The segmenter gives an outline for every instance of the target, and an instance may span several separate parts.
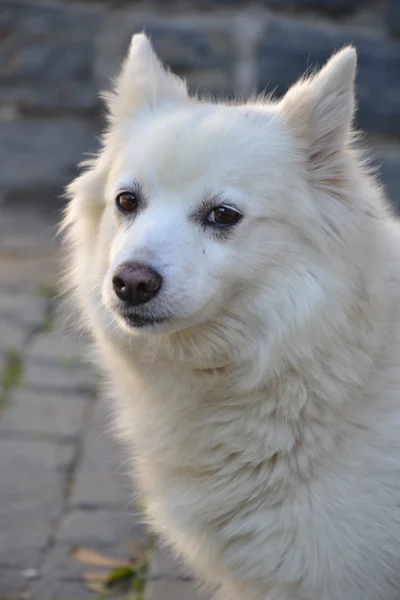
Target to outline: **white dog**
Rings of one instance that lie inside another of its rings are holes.
[[[149,518],[205,580],[218,587],[217,595],[225,600],[399,600],[400,592],[400,233],[378,186],[355,147],[352,129],[356,52],[350,47],[335,55],[319,73],[294,85],[280,102],[260,100],[238,105],[204,102],[188,96],[184,83],[162,67],[144,34],[135,36],[114,93],[108,96],[109,126],[101,151],[69,188],[70,202],[64,222],[69,248],[69,280],[84,321],[92,331],[100,362],[112,387],[118,429],[134,459],[135,471],[147,501]]]

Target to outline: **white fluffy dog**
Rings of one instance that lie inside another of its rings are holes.
[[[256,100],[243,104],[212,103],[188,96],[185,83],[164,69],[144,35],[135,35],[113,94],[108,95],[109,125],[101,151],[69,188],[70,201],[64,223],[68,244],[69,281],[85,323],[93,333],[99,361],[111,385],[118,429],[134,460],[135,471],[147,501],[149,519],[224,600],[399,600],[400,594],[400,233],[376,183],[353,143],[355,49],[347,48],[335,55],[319,73],[294,85],[280,102]]]

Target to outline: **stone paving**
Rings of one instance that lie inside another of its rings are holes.
[[[99,398],[93,373],[85,363],[85,342],[62,325],[52,293],[56,279],[57,245],[54,240],[54,217],[27,210],[25,206],[5,209],[0,208],[0,600],[82,600],[101,596],[87,589],[84,578],[88,571],[99,571],[98,565],[89,566],[75,560],[71,553],[75,548],[87,548],[126,563],[132,548],[148,544],[149,537],[133,501],[132,488],[124,472],[125,457],[107,432],[107,410]],[[155,600],[186,600],[195,598],[194,585],[189,575],[177,567],[166,552],[157,546],[151,555],[145,595],[116,592],[109,597]]]

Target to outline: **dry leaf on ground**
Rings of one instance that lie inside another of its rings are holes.
[[[118,560],[112,557],[107,556],[99,553],[93,550],[86,548],[75,548],[70,553],[73,558],[79,562],[83,564],[113,569],[118,567],[125,566],[124,561]]]

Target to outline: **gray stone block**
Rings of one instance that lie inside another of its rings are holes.
[[[180,5],[184,6],[186,5],[190,7],[197,6],[206,7],[210,7],[216,9],[220,7],[223,8],[235,7],[236,8],[248,8],[248,0],[180,0]],[[167,0],[170,4],[174,4],[174,0]]]
[[[27,587],[27,581],[23,578],[21,569],[3,568],[0,563],[0,598],[3,600],[17,600]]]
[[[39,363],[63,365],[71,366],[80,365],[84,362],[85,345],[83,341],[63,331],[56,331],[48,333],[37,334],[32,341],[26,355],[28,359]]]
[[[41,285],[50,284],[54,283],[54,257],[45,257],[36,258],[24,257],[23,259],[18,257],[14,258],[2,257],[0,261],[0,278],[2,291],[35,294]]]
[[[37,568],[54,526],[60,514],[62,507],[67,475],[73,459],[73,446],[8,439],[0,439],[0,481],[0,564],[20,569]]]
[[[12,391],[7,406],[4,410],[0,422],[0,433],[5,432],[10,433],[17,432],[21,434],[29,434],[54,436],[56,438],[76,438],[82,428],[86,397],[80,397],[69,394],[43,394],[18,388]]]
[[[400,4],[398,0],[387,0],[386,5],[386,23],[391,32],[395,34],[400,34]]]
[[[358,120],[361,127],[367,130],[395,134],[400,134],[400,79],[398,75],[400,71],[400,42],[386,38],[378,33],[372,32],[365,33],[358,29],[347,27],[339,28],[320,23],[312,25],[290,19],[270,16],[258,48],[259,68],[259,86],[270,91],[275,90],[278,96],[282,95],[295,80],[311,67],[324,64],[333,51],[351,43],[358,49],[357,95],[359,99]]]
[[[50,576],[45,579],[41,579],[33,584],[29,593],[29,600],[99,600],[99,595],[88,590],[84,585],[82,581],[72,581],[60,580],[53,576]]]
[[[61,109],[87,110],[96,107],[97,103],[96,87],[93,79],[93,48],[100,10],[93,7],[90,11],[68,6],[33,6],[17,0],[3,0],[0,18],[0,29],[5,40],[0,47],[0,102],[5,103],[16,103],[20,108],[38,110]]]
[[[100,87],[109,87],[109,77],[115,75],[127,50],[132,33],[144,30],[148,34],[158,55],[175,73],[186,77],[191,89],[221,94],[232,94],[235,54],[233,35],[228,26],[217,23],[205,27],[197,23],[195,19],[143,19],[132,10],[118,11],[106,17],[103,24],[97,45],[97,63],[96,70],[99,75]]]
[[[58,533],[57,539],[59,544],[66,545],[70,547],[81,546],[93,548],[109,548],[122,545],[126,546],[131,542],[137,540],[143,541],[146,536],[146,531],[142,525],[126,512],[125,513],[108,510],[99,510],[91,511],[73,510],[64,518]]]
[[[126,463],[123,451],[116,444],[111,436],[109,421],[103,413],[99,402],[95,409],[94,419],[89,427],[83,444],[81,461],[75,479],[71,500],[71,505],[77,508],[113,508],[117,508],[132,515],[133,488],[123,467]],[[138,513],[134,519],[141,522],[141,518]]]
[[[40,237],[37,232],[33,232],[23,234],[16,231],[12,232],[13,233],[7,232],[1,235],[0,244],[0,251],[3,253],[8,253],[14,256],[44,256],[56,253],[56,245],[53,238],[55,232],[43,230]]]
[[[53,281],[54,263],[52,258],[23,257],[23,259],[18,257],[8,257],[6,256],[1,258],[0,265],[0,278],[2,291],[18,291],[24,293],[29,293],[36,292],[40,284]]]
[[[378,157],[377,161],[376,161],[379,166],[379,170],[381,178],[386,190],[388,199],[393,205],[397,213],[400,214],[400,157]]]
[[[3,315],[4,316],[0,316],[0,349],[6,353],[10,351],[15,352],[21,352],[27,340],[29,332],[29,326],[10,320],[8,317]]]
[[[362,8],[366,5],[366,0],[263,0],[263,4],[275,9],[315,9],[336,15],[349,13],[357,8]],[[234,8],[245,9],[249,7],[249,0],[180,0],[178,5],[193,7],[197,6],[215,9],[222,8]],[[170,5],[174,4],[174,0],[166,0]]]
[[[364,0],[263,0],[267,5],[273,8],[280,9],[316,9],[329,12],[327,13],[338,14],[348,13],[358,8],[362,8],[366,4]]]
[[[182,561],[177,559],[167,547],[158,544],[151,554],[151,557],[149,569],[149,579],[155,579],[174,580],[178,579],[183,580],[190,580],[194,579],[193,573],[184,565]]]
[[[35,362],[32,358],[25,363],[24,368],[23,384],[26,389],[32,389],[38,391],[54,393],[54,392],[73,393],[89,393],[93,390],[94,384],[94,377],[88,369],[64,364],[54,365],[42,364]]]
[[[0,123],[0,147],[8,149],[3,153],[0,165],[0,189],[9,191],[5,202],[14,201],[15,192],[25,192],[24,198],[17,200],[21,204],[27,201],[26,195],[29,191],[29,202],[32,202],[32,190],[52,189],[58,191],[58,196],[63,190],[63,186],[67,184],[76,173],[76,164],[82,160],[84,152],[94,151],[96,145],[95,138],[96,125],[89,121],[73,117],[55,118],[26,118]],[[54,204],[61,208],[61,202],[54,194]]]
[[[25,205],[22,213],[20,204],[16,201],[13,193],[6,200],[7,194],[0,194],[0,252],[5,257],[17,259],[28,258],[43,259],[49,254],[54,256],[56,242],[54,238],[57,226],[53,215],[41,204],[34,203],[30,195],[25,195]],[[53,197],[53,203],[57,204],[57,200]]]
[[[25,323],[33,327],[38,326],[44,321],[46,312],[46,301],[37,295],[34,294],[5,292],[0,292],[0,319],[10,317],[19,322]]]
[[[51,226],[46,222],[39,224],[38,219],[35,219],[34,215],[24,215],[24,219],[28,217],[30,226],[29,231],[21,231],[21,225],[11,221],[8,228],[6,221],[0,231],[0,252],[17,256],[45,256],[49,254],[54,254],[57,250],[57,245],[54,238],[56,231],[54,226]],[[19,218],[21,221],[21,211],[19,211]]]
[[[206,600],[207,596],[198,590],[193,582],[183,581],[178,580],[174,581],[164,580],[154,580],[149,582],[146,588],[145,600]]]

